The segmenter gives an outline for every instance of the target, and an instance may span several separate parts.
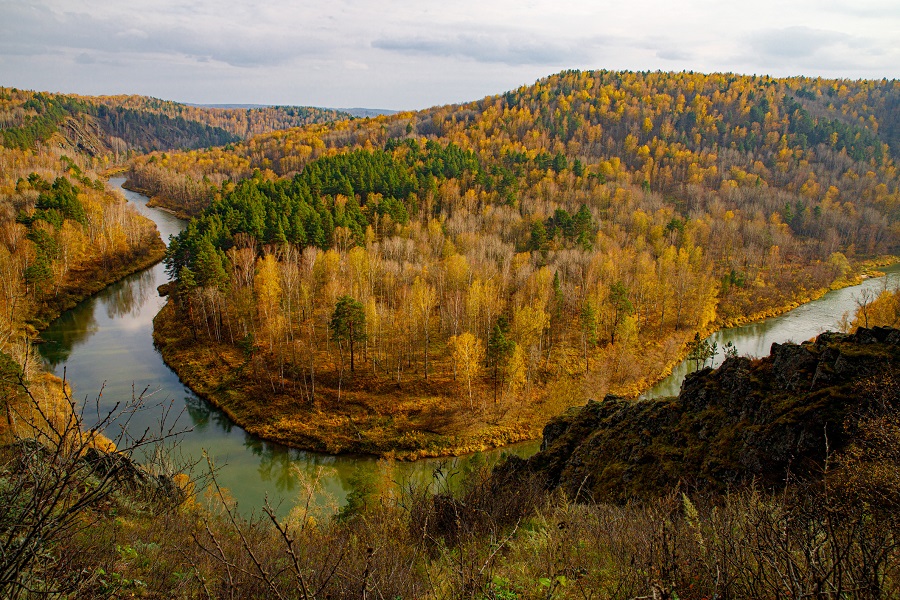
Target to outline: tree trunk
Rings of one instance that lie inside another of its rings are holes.
[[[425,381],[428,381],[428,350],[429,338],[428,333],[427,316],[426,318],[425,324],[424,345],[424,375]]]
[[[350,348],[351,368],[351,372],[355,372],[354,361],[354,326],[352,322],[350,325]]]

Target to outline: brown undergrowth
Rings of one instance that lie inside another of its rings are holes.
[[[195,338],[184,319],[177,319],[171,300],[154,320],[154,340],[166,363],[199,395],[226,412],[233,421],[254,435],[295,447],[330,453],[362,453],[404,459],[465,454],[539,438],[545,423],[568,408],[611,393],[625,397],[636,397],[668,374],[688,353],[692,332],[685,330],[671,334],[667,339],[639,347],[617,344],[592,352],[587,376],[583,357],[575,344],[561,344],[546,353],[547,358],[532,382],[512,394],[502,388],[496,396],[488,371],[475,382],[474,405],[470,406],[462,380],[451,378],[452,367],[436,346],[432,351],[432,372],[427,382],[418,373],[405,376],[399,385],[389,373],[374,374],[370,361],[361,361],[353,374],[345,364],[343,373],[325,360],[317,367],[315,385],[307,377],[276,366],[278,359],[258,344],[249,355],[244,348],[227,343],[217,343],[205,336]],[[823,289],[805,298],[758,313],[758,319],[776,316],[827,292]],[[891,264],[893,258],[884,258],[859,265],[858,272],[870,273],[876,265]],[[834,284],[839,287],[855,283],[850,279]],[[702,338],[715,330],[701,332]]]
[[[404,459],[465,454],[538,438],[545,422],[569,406],[581,403],[584,396],[613,389],[636,395],[644,383],[642,368],[664,361],[687,338],[672,341],[629,354],[635,360],[624,360],[611,351],[608,364],[617,363],[616,372],[595,365],[585,380],[581,358],[563,354],[539,380],[515,394],[504,394],[502,388],[495,402],[490,377],[479,378],[475,402],[471,407],[462,382],[449,376],[450,369],[435,368],[427,383],[421,376],[397,383],[389,374],[372,375],[370,365],[360,365],[352,375],[346,367],[343,375],[321,366],[317,372],[313,400],[308,401],[310,382],[281,376],[265,351],[257,347],[251,357],[234,345],[194,339],[184,321],[176,318],[171,301],[154,320],[154,340],[166,362],[192,390],[226,412],[236,423],[255,435],[296,447],[332,453],[365,453]]]
[[[719,496],[688,495],[676,490],[654,500],[635,499],[622,505],[575,502],[561,493],[546,493],[537,479],[498,483],[483,473],[444,473],[430,488],[395,488],[333,518],[322,517],[302,501],[288,518],[276,518],[270,509],[242,519],[215,485],[206,491],[218,501],[211,510],[191,501],[159,505],[121,490],[92,512],[93,527],[65,540],[54,550],[67,558],[59,563],[80,575],[79,598],[400,598],[504,600],[544,599],[729,598],[839,597],[846,598],[893,598],[900,590],[897,513],[859,488],[835,478],[833,485],[794,482],[774,494],[750,487]],[[445,482],[454,476],[464,480],[453,492]],[[853,462],[839,462],[839,469],[854,469]]]
[[[464,394],[456,393],[459,383],[445,377],[433,376],[427,381],[415,380],[398,385],[388,378],[374,378],[361,367],[353,375],[346,371],[339,383],[337,373],[317,374],[314,402],[305,401],[298,383],[279,377],[267,364],[265,355],[250,356],[230,344],[196,343],[185,325],[175,319],[169,302],[154,320],[154,339],[165,361],[193,391],[227,413],[231,419],[249,432],[264,438],[297,447],[331,453],[366,453],[405,459],[464,454],[538,438],[545,420],[555,413],[556,406],[529,406],[487,401],[470,411]]]

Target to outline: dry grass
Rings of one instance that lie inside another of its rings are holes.
[[[846,453],[835,456],[824,480],[792,482],[773,494],[750,487],[720,495],[688,496],[675,489],[653,500],[634,500],[620,505],[573,502],[560,492],[547,493],[538,478],[484,471],[438,472],[429,487],[404,486],[354,481],[355,502],[333,519],[317,507],[320,491],[315,478],[305,482],[298,507],[286,518],[278,518],[268,508],[249,518],[238,516],[225,493],[213,485],[205,489],[213,504],[186,497],[172,503],[123,485],[83,509],[74,527],[45,548],[21,579],[38,592],[61,588],[80,598],[385,598],[509,600],[539,599],[732,598],[896,598],[900,592],[900,533],[897,443],[900,424],[894,404],[882,403],[872,407],[853,425],[857,441]],[[0,504],[9,509],[9,483],[21,477],[16,460],[0,460]],[[7,509],[0,513],[0,534],[17,524]],[[78,495],[91,485],[68,486],[67,493]],[[193,485],[182,480],[182,491],[193,494]],[[21,501],[33,487],[19,486]],[[81,461],[61,462],[76,468]],[[34,468],[26,476],[43,474]]]
[[[287,519],[273,519],[266,513],[244,520],[223,508],[213,511],[183,509],[152,518],[132,507],[113,523],[104,522],[88,540],[75,540],[67,549],[82,558],[79,566],[96,574],[99,565],[120,584],[118,594],[174,598],[430,598],[514,599],[755,598],[807,597],[892,598],[899,592],[900,558],[897,545],[898,521],[893,513],[856,507],[817,489],[794,488],[773,496],[749,489],[722,497],[690,498],[675,491],[662,499],[618,505],[573,503],[560,495],[547,496],[527,481],[500,489],[478,474],[470,474],[461,491],[408,489],[372,499],[364,508],[339,520],[315,519],[302,508]],[[93,551],[84,552],[81,542],[89,544]]]

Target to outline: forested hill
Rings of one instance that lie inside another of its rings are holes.
[[[232,182],[253,176],[260,180],[290,178],[315,161],[334,154],[385,151],[405,164],[405,173],[416,181],[385,201],[367,202],[370,193],[382,193],[372,185],[371,173],[380,167],[358,163],[378,160],[378,156],[347,158],[358,165],[333,176],[337,182],[318,194],[326,206],[339,193],[358,205],[366,217],[352,222],[355,243],[362,243],[367,224],[384,233],[371,218],[399,202],[408,218],[425,224],[432,216],[449,224],[459,217],[461,204],[470,214],[491,207],[494,215],[513,209],[517,223],[500,234],[515,250],[539,250],[542,256],[562,257],[571,228],[566,218],[585,209],[607,234],[624,247],[642,238],[657,246],[662,238],[676,246],[703,247],[719,268],[723,291],[761,287],[784,274],[775,265],[832,260],[834,270],[846,269],[841,258],[898,251],[900,198],[893,154],[900,141],[900,83],[893,81],[848,81],[800,78],[780,79],[719,74],[587,72],[557,74],[529,86],[468,104],[271,133],[222,149],[142,157],[133,162],[132,177],[137,184],[166,198],[173,208],[196,214],[214,198],[226,196]],[[457,167],[446,167],[437,148],[450,145],[468,156],[467,176],[460,178]],[[259,239],[272,242],[295,224],[269,222],[262,227],[276,237]],[[360,168],[369,173],[365,181],[351,181]],[[313,171],[330,170],[327,160]],[[748,304],[728,317],[747,313]],[[330,229],[321,248],[331,245]]]
[[[201,148],[229,144],[252,135],[284,128],[349,117],[334,110],[303,107],[276,107],[253,109],[224,109],[195,107],[141,96],[112,96],[92,97],[25,91],[12,88],[0,88],[0,144],[10,148],[33,149],[39,144],[50,144],[94,157],[112,156],[117,161],[132,151],[140,153],[158,150]]]
[[[224,154],[216,151],[171,157],[167,169],[169,177],[184,176],[220,183],[249,176],[255,168],[279,176],[290,175],[327,150],[366,144],[381,148],[389,138],[418,137],[453,141],[479,153],[479,158],[515,172],[527,167],[544,168],[550,164],[546,157],[528,165],[523,163],[545,153],[592,165],[594,174],[685,199],[684,186],[692,184],[716,190],[724,183],[742,185],[760,178],[767,185],[803,193],[816,201],[829,191],[831,182],[852,170],[856,176],[867,175],[870,162],[879,169],[900,143],[900,84],[892,80],[854,81],[799,78],[779,79],[721,74],[596,72],[563,72],[528,86],[468,104],[439,107],[416,113],[401,113],[359,122],[260,136]],[[146,162],[135,165],[138,173]]]
[[[477,438],[491,444],[531,435],[549,413],[601,391],[635,394],[671,366],[696,334],[715,326],[773,314],[854,279],[859,259],[898,251],[900,200],[893,150],[898,85],[889,81],[857,82],[674,73],[570,72],[471,104],[274,132],[226,148],[138,157],[130,173],[134,183],[168,198],[171,206],[199,216],[172,245],[168,265],[180,284],[174,302],[187,331],[165,330],[188,345],[227,344],[250,354],[258,368],[242,371],[250,387],[245,396],[306,394],[307,406],[286,403],[287,410],[348,410],[347,397],[365,406],[378,432],[367,440],[342,422],[332,421],[333,431],[296,433],[292,425],[311,416],[267,410],[252,417],[267,422],[254,431],[290,442],[383,452],[408,431],[417,432],[402,451],[442,452],[435,446]],[[355,325],[348,339],[334,332],[338,305]],[[347,384],[357,342],[365,369]],[[413,411],[416,419],[383,422],[384,411]],[[480,415],[454,421],[441,412],[449,410]],[[402,386],[409,403],[398,401],[393,385]],[[353,424],[364,431],[367,423],[355,414]],[[170,364],[184,364],[184,356],[170,355]]]
[[[336,109],[299,106],[273,106],[229,107],[190,105],[143,96],[129,95],[131,96],[99,96],[93,100],[112,109],[128,109],[192,121],[223,129],[243,139],[256,135],[284,129],[351,118],[352,114]]]

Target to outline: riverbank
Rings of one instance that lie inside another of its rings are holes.
[[[883,276],[883,272],[877,269],[900,263],[900,257],[889,255],[859,261],[852,275],[834,281],[830,286],[816,289],[795,300],[741,317],[717,320],[698,334],[702,341],[724,330],[743,327],[779,317],[810,303],[819,300],[827,293],[859,285],[868,279]],[[643,397],[662,381],[671,376],[674,372],[687,358],[691,350],[691,343],[685,343],[674,358],[658,376],[634,394],[620,394],[626,397]]]
[[[138,214],[136,219],[145,229],[140,238],[124,250],[95,258],[67,271],[56,289],[52,293],[30,303],[29,313],[13,333],[16,338],[21,340],[21,367],[24,381],[12,386],[3,402],[7,418],[0,432],[0,439],[9,439],[14,434],[32,438],[48,427],[58,431],[66,430],[69,422],[78,411],[69,382],[48,371],[37,361],[31,360],[32,349],[26,340],[40,340],[40,334],[64,313],[111,285],[133,274],[157,264],[165,256],[165,247],[152,220]],[[113,442],[102,436],[97,436],[97,446],[106,449],[114,448]]]
[[[304,385],[278,374],[275,365],[269,365],[267,378],[259,379],[263,355],[252,357],[236,345],[195,340],[184,318],[176,318],[171,300],[154,319],[154,341],[165,362],[176,372],[183,383],[247,431],[262,438],[298,448],[332,454],[363,454],[404,459],[459,455],[539,438],[545,422],[571,405],[583,403],[582,397],[600,397],[605,391],[599,387],[591,388],[572,368],[543,383],[543,390],[527,399],[521,398],[512,411],[509,404],[489,417],[460,409],[460,400],[447,395],[458,388],[459,382],[432,378],[428,384],[417,382],[399,387],[389,378],[377,378],[358,373],[356,380],[345,375],[342,390],[321,367],[316,373],[315,404],[301,400],[309,390],[298,389]],[[670,349],[646,348],[639,353],[670,357],[662,370],[642,369],[636,378],[605,389],[611,393],[637,398],[675,370],[688,354],[692,333],[666,340]],[[888,258],[867,263],[856,279],[843,279],[836,287],[847,287],[874,273],[872,268],[893,262]],[[758,314],[759,320],[784,314],[802,304],[799,300]],[[818,299],[830,290],[826,288],[804,296],[803,303]],[[645,358],[647,364],[663,364],[655,358]],[[719,329],[710,328],[701,335],[707,336]],[[655,374],[652,379],[645,375],[652,370]]]
[[[154,319],[153,339],[164,361],[194,393],[225,413],[233,422],[249,433],[292,447],[331,454],[362,454],[403,460],[464,455],[539,438],[544,422],[533,413],[506,410],[506,415],[496,415],[494,425],[450,409],[437,390],[455,385],[451,382],[433,378],[427,389],[416,383],[416,389],[400,389],[391,381],[353,380],[348,375],[339,394],[326,387],[326,377],[318,381],[314,404],[303,402],[297,389],[282,387],[282,381],[257,381],[247,375],[254,359],[231,344],[195,343],[184,319],[177,318],[170,300]]]
[[[151,239],[126,253],[120,254],[108,261],[83,267],[69,272],[69,278],[52,297],[45,299],[29,322],[36,332],[43,330],[55,319],[68,310],[112,284],[128,276],[155,265],[165,257],[166,247],[157,234],[156,239]]]
[[[188,221],[194,216],[178,208],[162,196],[154,195],[152,191],[141,187],[135,184],[130,179],[126,179],[121,188],[146,196],[148,198],[147,207],[156,208],[164,211],[180,219]]]
[[[742,326],[779,316],[809,302],[817,300],[829,292],[858,285],[868,278],[884,275],[876,269],[900,262],[900,257],[888,255],[861,261],[852,274],[834,281],[830,286],[815,289],[801,297],[784,304],[743,316],[717,321],[716,325],[700,336],[704,339],[716,331],[723,329]]]

